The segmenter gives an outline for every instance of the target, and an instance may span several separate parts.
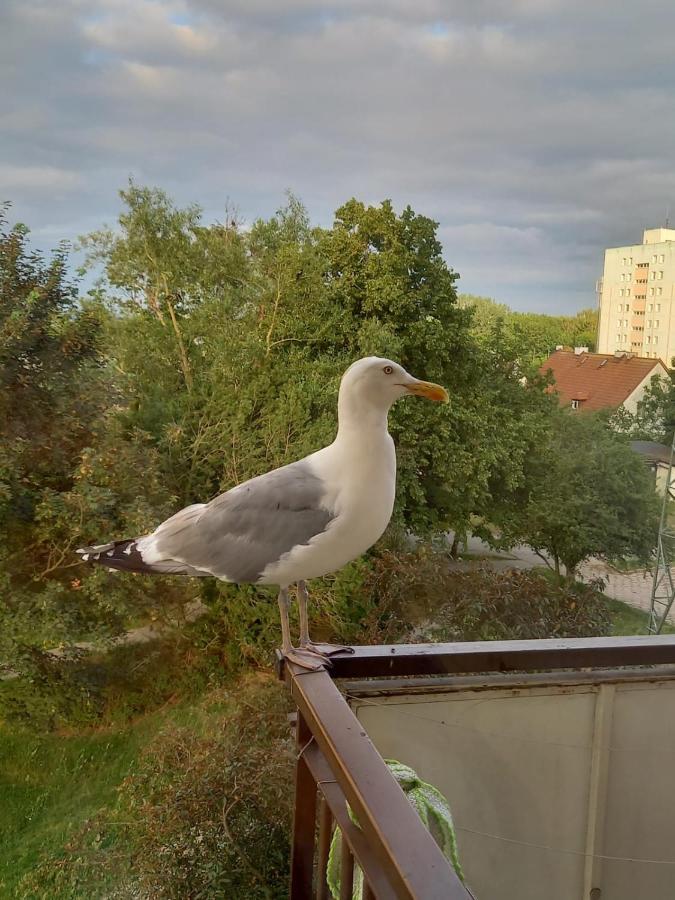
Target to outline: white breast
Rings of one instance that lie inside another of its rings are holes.
[[[279,561],[266,567],[259,583],[287,584],[324,575],[335,571],[367,551],[382,535],[390,520],[395,499],[396,463],[394,444],[389,434],[385,431],[377,435],[367,444],[351,445],[335,443],[308,457],[308,461],[327,487],[323,503],[327,508],[335,510],[336,516],[325,532],[312,539],[308,544],[294,548]]]

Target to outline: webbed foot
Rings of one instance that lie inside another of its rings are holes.
[[[341,653],[354,654],[355,652],[354,648],[350,646],[337,645],[325,643],[316,643],[312,641],[309,641],[301,645],[303,650],[313,652],[325,657],[330,657]]]
[[[327,655],[325,655],[308,647],[306,648],[292,648],[283,654],[286,660],[310,671],[318,671],[330,666],[330,661]]]

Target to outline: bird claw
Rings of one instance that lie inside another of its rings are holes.
[[[284,653],[284,657],[287,661],[292,662],[301,667],[311,671],[319,671],[330,666],[330,661],[327,656],[308,647],[304,648],[292,648],[287,652]]]
[[[302,645],[302,649],[316,653],[327,658],[337,655],[341,653],[354,654],[356,650],[352,647],[348,646],[320,643],[310,641]]]

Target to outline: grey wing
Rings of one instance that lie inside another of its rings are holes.
[[[217,497],[208,504],[189,507],[163,523],[151,537],[153,544],[152,551],[167,559],[178,560],[193,569],[238,583],[255,583],[269,564],[274,562],[298,545],[306,544],[315,536],[324,531],[335,516],[334,512],[322,505],[324,486],[305,461],[299,461],[250,480]]]

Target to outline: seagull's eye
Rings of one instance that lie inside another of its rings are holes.
[[[387,375],[391,375],[393,372],[393,367],[389,365],[388,365],[383,368],[383,372]]]

